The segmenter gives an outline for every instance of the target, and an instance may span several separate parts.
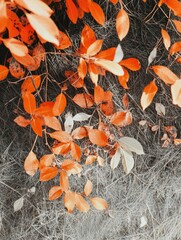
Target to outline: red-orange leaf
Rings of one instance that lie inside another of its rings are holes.
[[[59,42],[59,46],[56,46],[57,49],[65,49],[71,46],[72,44],[69,38],[64,32],[60,31],[59,32],[59,38],[58,36]]]
[[[25,81],[24,79],[22,86],[21,84],[21,91],[29,91],[31,93],[35,91],[39,88],[41,81],[41,77],[38,75],[34,75],[26,77]]]
[[[61,196],[63,192],[60,186],[56,186],[52,187],[49,191],[49,198],[47,199],[52,200],[53,200],[57,199]]]
[[[173,84],[178,78],[170,69],[164,66],[158,65],[154,65],[156,66],[152,66],[152,68],[156,75],[167,84]]]
[[[88,108],[92,107],[94,103],[92,95],[89,95],[85,93],[80,93],[82,94],[76,94],[73,99],[74,102],[78,105],[83,108]]]
[[[90,207],[86,200],[79,194],[75,194],[75,200],[77,209],[82,212],[88,212],[90,208]]]
[[[115,52],[116,52],[116,48],[114,47],[107,49],[100,52],[95,56],[95,58],[104,59],[112,61],[114,60]]]
[[[103,102],[104,100],[105,102],[105,93],[103,89],[98,85],[94,87],[94,100],[96,104],[99,104]]]
[[[64,200],[64,204],[67,209],[69,213],[72,213],[75,206],[76,201],[75,198],[75,193],[70,191],[66,191],[68,192],[65,192]]]
[[[56,131],[52,133],[49,133],[50,137],[55,139],[63,143],[67,143],[73,140],[72,139],[71,137],[67,132],[63,131]]]
[[[54,104],[54,102],[44,102],[40,104],[39,108],[36,109],[34,113],[41,116],[53,117],[54,115],[52,111]]]
[[[47,181],[53,179],[58,173],[58,168],[56,167],[46,167],[42,169],[40,173],[40,181]]]
[[[171,44],[171,40],[169,35],[167,31],[163,29],[161,29],[161,33],[163,40],[164,45],[167,50],[168,50]]]
[[[60,174],[60,185],[63,191],[68,191],[69,187],[69,181],[67,173],[65,171],[61,171]]]
[[[31,176],[35,176],[34,175],[38,169],[39,163],[39,162],[36,156],[33,151],[30,151],[28,155],[25,160],[24,164],[24,168],[27,174]]]
[[[42,137],[42,127],[44,124],[43,118],[35,115],[35,117],[34,115],[31,121],[31,126],[35,134],[36,134],[41,137]]]
[[[158,4],[158,6],[161,6],[163,3],[167,5],[167,7],[173,11],[176,16],[180,16],[181,18],[181,2],[178,0],[160,0]]]
[[[71,20],[75,25],[78,19],[78,10],[76,6],[72,0],[66,0],[67,14],[70,20]]]
[[[71,154],[72,158],[73,158],[78,161],[80,161],[81,157],[82,153],[81,155],[81,150],[79,146],[73,142],[71,144]]]
[[[89,129],[88,131],[88,135],[91,142],[96,145],[104,147],[105,146],[108,144],[108,139],[104,132],[97,129]]]
[[[91,44],[87,50],[87,54],[90,56],[94,56],[95,55],[101,50],[103,42],[103,40],[96,40],[95,42]]]
[[[123,39],[124,38],[125,38],[128,33],[130,26],[129,16],[128,15],[126,11],[122,8],[117,15],[116,20],[116,29],[118,36],[121,42]]]
[[[36,101],[34,95],[29,92],[25,91],[27,92],[24,92],[22,93],[23,105],[26,112],[30,114],[34,113],[34,112],[36,108]]]
[[[6,4],[4,0],[1,0],[0,3],[0,33],[4,31],[6,27],[8,20],[6,8]]]
[[[84,79],[87,73],[87,65],[84,59],[82,58],[80,58],[80,60],[78,68],[77,67],[79,77],[82,79]]]
[[[25,43],[29,45],[32,45],[36,39],[35,32],[31,25],[29,24],[25,26],[21,29],[20,33],[21,39],[24,43]]]
[[[94,207],[99,210],[104,210],[108,208],[108,207],[107,203],[104,199],[96,197],[95,198],[91,198],[90,200]]]
[[[127,83],[129,79],[129,74],[127,70],[123,67],[122,66],[124,73],[124,75],[122,76],[118,76],[118,80],[120,84],[124,89],[128,89]]]
[[[62,130],[61,125],[59,121],[56,117],[46,117],[48,116],[44,117],[44,123],[46,126],[55,130]]]
[[[96,37],[94,31],[87,25],[85,25],[82,31],[81,36],[81,42],[83,46],[87,49],[92,43],[96,41]]]
[[[181,51],[181,42],[175,42],[171,47],[169,51],[170,54],[172,55],[176,53]]]
[[[148,84],[144,89],[141,97],[141,105],[144,111],[152,102],[154,97],[158,90],[158,87],[156,85],[154,80]]]
[[[104,25],[105,20],[105,16],[103,11],[99,4],[96,3],[92,1],[89,5],[89,9],[92,16],[96,21],[97,22],[101,25]]]
[[[176,20],[172,20],[175,26],[177,31],[180,33],[181,33],[181,21]]]
[[[17,4],[26,9],[38,15],[40,15],[46,17],[50,17],[53,12],[49,7],[47,7],[49,6],[40,0],[33,1],[21,0],[14,0],[16,4]]]
[[[0,65],[0,81],[5,80],[8,75],[9,71],[7,67],[3,65]]]
[[[117,4],[118,0],[110,0],[110,2],[112,2],[115,6]]]
[[[115,113],[114,113],[111,118],[111,122],[112,124],[117,126],[122,127],[129,125],[132,123],[132,114],[128,111],[120,111]]]
[[[54,116],[58,116],[62,114],[65,109],[65,108],[67,104],[66,98],[64,94],[62,93],[60,94],[56,97],[56,98],[53,108],[53,112]]]
[[[59,39],[58,41],[59,35],[59,31],[57,27],[51,18],[43,16],[38,16],[40,15],[26,13],[27,18],[31,25],[35,30],[40,37],[45,40],[49,42],[53,43],[58,46],[59,44]]]
[[[15,118],[14,121],[14,122],[18,124],[19,126],[24,127],[28,126],[31,122],[31,120],[30,119],[26,119],[22,116],[19,116]]]
[[[8,39],[3,39],[3,42],[5,46],[9,49],[11,53],[17,56],[22,57],[26,56],[27,53],[28,55],[28,49],[25,44],[20,41],[14,38],[10,38]]]
[[[88,13],[89,11],[89,4],[90,0],[78,0],[78,4],[81,9],[85,12]]]
[[[120,64],[120,65],[125,67],[132,71],[136,71],[140,70],[141,66],[139,60],[135,58],[130,58],[122,60],[119,64]]]

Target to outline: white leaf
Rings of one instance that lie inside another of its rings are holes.
[[[113,61],[117,63],[118,63],[123,59],[124,55],[123,51],[120,44],[117,45],[119,46],[117,46],[115,54],[114,59]]]
[[[147,225],[147,220],[146,216],[142,216],[141,219],[140,228],[145,227],[143,226]]]
[[[77,114],[73,117],[74,122],[75,121],[81,121],[79,122],[83,121],[86,121],[92,116],[82,112]]]
[[[20,198],[14,202],[14,212],[18,211],[23,207],[24,199],[22,196],[21,198]]]
[[[148,66],[151,64],[156,57],[157,55],[157,47],[155,47],[151,52],[148,58]]]
[[[122,153],[122,160],[123,168],[127,175],[128,174],[129,174],[132,169],[134,166],[134,159],[132,154],[131,151],[127,150],[121,149]]]
[[[165,116],[165,106],[160,103],[156,103],[155,108],[157,112],[157,114],[161,116]]]
[[[64,125],[65,131],[70,134],[72,130],[74,123],[72,116],[72,115],[69,111],[65,116],[65,120]]]
[[[143,148],[141,144],[136,139],[129,137],[123,137],[119,139],[119,143],[120,143],[122,147],[129,151],[134,152],[140,155],[143,154],[144,154]]]
[[[37,188],[33,187],[29,189],[28,188],[28,192],[34,194],[36,190],[36,189]]]
[[[111,159],[110,165],[113,170],[117,167],[121,159],[121,153],[119,147],[116,152],[112,158]]]

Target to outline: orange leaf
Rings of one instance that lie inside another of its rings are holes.
[[[73,140],[72,139],[72,138],[67,132],[63,131],[56,131],[52,133],[49,133],[50,137],[59,141],[63,143],[67,143]]]
[[[181,33],[181,22],[177,20],[172,20],[175,26],[177,31],[180,33]]]
[[[153,81],[148,84],[144,89],[141,97],[141,105],[144,111],[152,102],[154,97],[158,90],[157,84],[156,86],[154,79]]]
[[[55,115],[52,113],[53,105],[54,107],[54,102],[44,102],[40,104],[39,108],[36,109],[34,113],[41,116],[53,117]]]
[[[58,155],[59,154],[63,154],[61,155],[67,154],[70,150],[70,143],[60,143],[56,144],[56,145],[52,147],[52,151],[53,153]]]
[[[31,75],[33,76],[26,77],[21,86],[21,91],[29,91],[31,93],[37,90],[37,88],[39,88],[41,81],[41,77],[38,75]]]
[[[107,203],[104,199],[96,197],[95,198],[91,198],[90,200],[94,207],[99,210],[104,210],[108,208],[108,207]]]
[[[70,71],[66,71],[65,74],[66,77],[68,78],[71,85],[76,88],[82,88],[84,84],[84,80],[81,78],[79,76],[77,72]]]
[[[17,56],[22,57],[26,56],[27,53],[28,55],[28,49],[25,44],[20,41],[14,38],[10,38],[8,39],[3,39],[3,42],[5,46],[9,49],[11,53]]]
[[[141,66],[139,60],[135,58],[130,58],[122,60],[119,64],[120,64],[120,65],[125,67],[132,71],[136,71],[140,70]]]
[[[30,114],[34,113],[34,112],[36,108],[36,101],[34,95],[29,92],[25,91],[27,92],[24,92],[22,93],[23,105],[26,112]]]
[[[23,116],[19,116],[15,118],[14,121],[15,123],[22,127],[24,127],[28,126],[31,122],[31,120],[27,119],[26,120]]]
[[[72,0],[66,0],[65,4],[66,3],[67,10],[67,14],[70,20],[75,24],[77,23],[78,17],[78,10],[76,6]]]
[[[177,106],[181,107],[181,79],[177,79],[179,80],[176,80],[174,84],[171,86],[171,89],[173,104],[179,105]]]
[[[97,129],[89,129],[88,131],[88,135],[91,142],[96,145],[104,147],[105,146],[108,144],[108,139],[104,132]]]
[[[42,127],[44,124],[43,118],[38,116],[33,116],[32,120],[31,121],[31,126],[35,134],[36,134],[41,137],[42,137]]]
[[[21,64],[18,62],[13,58],[12,58],[10,62],[9,69],[11,75],[16,78],[19,79],[23,78],[25,74],[25,71]]]
[[[62,130],[61,125],[59,121],[56,117],[46,117],[48,116],[44,117],[44,123],[46,126],[55,130]]]
[[[95,42],[91,44],[87,50],[87,54],[90,56],[94,56],[95,55],[101,50],[103,42],[103,40],[96,40]]]
[[[116,19],[116,29],[118,36],[121,42],[123,39],[124,38],[125,38],[128,33],[130,26],[129,16],[128,15],[126,11],[122,8],[118,13]]]
[[[98,105],[104,101],[105,101],[105,93],[103,89],[98,85],[94,87],[94,100],[97,105]]]
[[[100,108],[103,113],[107,116],[111,115],[112,113],[113,115],[114,109],[114,105],[112,100],[108,101],[106,101],[102,103],[101,102]],[[106,92],[107,94],[110,92]]]
[[[93,185],[91,181],[89,180],[87,180],[87,181],[84,188],[84,193],[87,197],[88,196],[91,194],[93,187]]]
[[[122,98],[122,102],[125,109],[128,109],[129,103],[128,95],[125,93]]]
[[[77,203],[75,203],[78,210],[82,212],[88,212],[90,208],[90,207],[86,200],[79,194],[75,194],[75,202]]]
[[[42,156],[40,160],[39,168],[40,172],[43,168],[47,167],[50,167],[52,164],[55,157],[54,154],[47,154],[43,156]]]
[[[181,2],[178,0],[160,0],[158,4],[159,8],[163,3],[167,5],[167,7],[173,11],[176,16],[180,16],[181,18]]]
[[[73,142],[71,144],[71,154],[72,158],[73,158],[78,161],[80,161],[81,157],[82,153],[81,155],[81,150],[79,146]]]
[[[31,176],[35,176],[34,175],[38,169],[39,163],[39,162],[36,156],[33,151],[30,151],[28,155],[25,160],[24,164],[24,168],[27,174]]]
[[[87,73],[87,65],[84,59],[80,58],[80,60],[78,68],[77,67],[79,77],[82,79],[84,79]]]
[[[89,11],[89,4],[90,0],[78,0],[78,4],[81,9],[85,12],[88,13]]]
[[[81,36],[81,42],[83,46],[87,49],[90,45],[96,41],[96,37],[94,31],[87,25],[85,25],[82,31]]]
[[[161,29],[161,33],[163,40],[164,45],[167,50],[168,50],[171,44],[171,40],[169,35],[167,31],[163,29]]]
[[[116,52],[116,48],[114,47],[107,49],[100,52],[95,56],[95,58],[104,59],[112,61],[114,60],[115,52]]]
[[[171,47],[169,51],[170,54],[172,55],[176,53],[181,51],[181,42],[175,42]]]
[[[62,114],[65,109],[65,108],[67,104],[66,98],[64,94],[62,93],[57,96],[54,104],[53,108],[52,112],[53,111],[54,116],[58,116]]]
[[[86,128],[84,127],[80,127],[76,128],[76,129],[72,131],[72,138],[75,139],[82,139],[88,136],[88,133]]]
[[[158,65],[154,65],[156,66],[152,66],[152,68],[156,75],[167,84],[173,84],[178,78],[170,69],[164,66]]]
[[[109,1],[115,5],[117,4],[118,0],[111,0]]]
[[[73,99],[74,102],[78,105],[83,108],[88,108],[92,107],[94,103],[92,95],[89,95],[85,93],[80,93],[82,94],[76,94]]]
[[[122,76],[124,73],[124,72],[122,68],[119,64],[112,61],[101,59],[97,59],[93,62],[97,65],[102,67],[106,70],[118,76]]]
[[[61,196],[63,192],[60,186],[56,186],[52,187],[49,191],[49,198],[47,199],[52,200],[53,200],[57,199]]]
[[[40,15],[46,17],[50,17],[53,12],[48,6],[48,5],[43,2],[40,0],[33,1],[21,0],[14,0],[16,4],[17,4],[22,7],[38,15]]]
[[[0,81],[5,80],[8,75],[9,71],[7,67],[2,65],[0,65]]]
[[[129,125],[132,123],[132,114],[128,111],[120,111],[115,113],[111,116],[111,120],[110,120],[112,124],[117,126],[122,127]]]
[[[6,4],[4,0],[1,0],[0,3],[0,33],[4,31],[6,27],[8,20],[6,8]]]
[[[32,69],[32,71],[36,70],[39,66],[38,64],[38,67],[33,57],[28,54],[26,54],[26,55],[22,57],[23,56],[19,57],[21,56],[17,56],[14,54],[11,55],[20,63],[29,70],[31,71]]]
[[[82,170],[82,166],[78,163],[72,160],[68,159],[67,159],[63,161],[61,167],[62,169],[71,174],[79,174]]]
[[[97,156],[93,155],[89,155],[86,159],[85,165],[89,165],[95,162],[97,158]]]
[[[181,145],[181,139],[174,139],[174,145],[177,145],[175,146],[180,145]]]
[[[68,192],[65,192],[64,200],[64,204],[67,209],[69,213],[72,213],[74,209],[75,205],[75,201],[76,203],[75,198],[75,193],[70,191],[66,191]]]
[[[64,192],[68,191],[69,187],[69,181],[67,173],[65,171],[61,171],[60,174],[60,185],[63,191],[66,191]]]
[[[35,32],[31,25],[29,24],[25,26],[21,29],[20,33],[21,39],[24,43],[25,43],[29,45],[32,45],[33,43],[36,39]]]
[[[89,5],[89,9],[92,16],[95,20],[95,21],[101,25],[104,25],[105,21],[105,16],[103,11],[99,4],[96,4],[98,3],[92,1]]]
[[[51,18],[50,18],[43,16],[38,16],[40,15],[26,13],[27,18],[30,23],[40,37],[47,41],[51,43],[53,43],[58,46],[59,44],[59,39],[58,41],[59,35],[59,31],[57,27]]]
[[[7,8],[7,13],[8,19],[7,26],[6,26],[8,30],[9,36],[9,38],[13,38],[18,36],[20,31],[23,27],[23,26],[19,18],[16,13],[8,9]]]
[[[72,44],[69,38],[64,32],[60,31],[59,32],[59,38],[58,36],[59,42],[59,46],[56,46],[57,49],[62,49],[62,50],[67,48],[71,46]]]
[[[124,89],[128,89],[127,83],[129,79],[129,74],[127,70],[123,67],[122,66],[124,73],[124,75],[122,76],[118,76],[118,80],[120,84]]]
[[[58,168],[56,167],[46,167],[42,169],[40,173],[40,181],[47,181],[53,179],[58,173]]]

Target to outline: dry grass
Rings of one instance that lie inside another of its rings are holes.
[[[165,16],[159,11],[147,22],[143,20],[153,7],[153,1],[145,5],[137,1],[125,1],[125,6],[131,18],[132,27],[128,36],[122,45],[126,57],[137,57],[142,62],[142,71],[132,74],[129,83],[130,89],[128,93],[130,101],[130,107],[134,120],[132,126],[123,129],[123,133],[127,136],[134,137],[140,141],[146,154],[141,156],[135,156],[135,165],[131,174],[125,175],[120,164],[113,172],[110,168],[109,159],[105,155],[106,163],[104,167],[94,165],[79,177],[71,179],[72,188],[81,192],[88,177],[94,184],[92,196],[101,196],[107,200],[109,205],[109,210],[105,212],[100,212],[92,208],[86,215],[76,211],[72,214],[68,214],[64,208],[62,199],[51,202],[47,200],[48,191],[58,179],[45,183],[40,183],[38,173],[32,178],[26,175],[23,169],[23,161],[31,147],[35,137],[29,128],[22,129],[12,122],[16,115],[13,111],[17,107],[19,96],[19,86],[5,83],[0,84],[0,137],[0,240],[7,240],[137,240],[181,240],[181,148],[170,145],[167,149],[161,147],[160,139],[163,133],[163,126],[174,125],[178,131],[178,137],[181,137],[181,110],[172,104],[169,89],[160,82],[158,93],[152,105],[144,113],[140,107],[140,98],[143,87],[153,78],[146,71],[148,55],[158,42],[160,37],[160,27],[165,25]],[[104,36],[104,49],[118,44],[118,40],[115,36],[114,23],[115,15],[118,10],[104,0],[103,5],[109,19],[103,29],[92,22],[92,18],[87,16],[85,22],[91,24],[99,37]],[[51,55],[48,62],[51,75],[55,79],[61,81],[63,69],[76,68],[76,61],[65,60],[58,56]],[[114,100],[118,110],[122,107],[121,98],[124,92],[122,88],[118,85],[117,78],[108,73],[105,79],[100,78],[100,85],[114,93]],[[164,47],[160,44],[157,58],[154,63],[168,64]],[[154,125],[158,124],[161,128],[156,132],[152,132],[149,128],[141,127],[138,123],[142,118]],[[154,106],[156,102],[162,103],[166,108],[166,116],[162,118],[157,115]],[[70,25],[70,35],[74,41],[75,48],[79,45],[79,30]],[[13,213],[13,203],[22,196],[25,198],[24,206],[20,211]],[[43,141],[39,141],[34,151],[40,156],[46,151]],[[79,112],[81,109],[69,103],[68,111]],[[147,224],[140,228],[141,216],[147,218]],[[33,187],[37,189],[33,195],[27,191]],[[176,67],[175,72],[179,73],[179,68]]]

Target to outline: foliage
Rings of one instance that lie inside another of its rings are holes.
[[[114,93],[104,88],[99,85],[100,76],[106,77],[107,72],[117,76],[118,82],[125,92],[129,90],[128,84],[131,72],[138,71],[142,68],[140,62],[134,55],[130,58],[124,58],[124,53],[121,44],[128,34],[130,27],[130,18],[123,1],[111,0],[109,4],[113,4],[119,8],[115,21],[115,27],[120,44],[116,46],[103,50],[104,39],[98,39],[91,26],[84,24],[80,37],[80,44],[78,48],[74,47],[68,34],[59,30],[58,24],[52,19],[56,19],[56,9],[63,12],[66,8],[66,13],[72,24],[76,24],[83,19],[85,14],[90,14],[97,23],[103,27],[106,23],[106,19],[102,6],[91,0],[67,0],[63,1],[55,0],[46,1],[20,0],[8,1],[0,0],[0,36],[1,43],[11,54],[10,58],[6,60],[4,65],[0,65],[0,81],[5,80],[9,74],[21,82],[21,95],[24,112],[18,115],[14,120],[19,126],[24,127],[30,126],[37,136],[36,140],[24,162],[24,169],[28,175],[33,176],[38,171],[40,175],[40,181],[47,181],[59,177],[59,183],[51,188],[49,192],[49,200],[55,200],[63,195],[65,206],[70,214],[76,207],[79,211],[86,212],[90,209],[88,199],[97,210],[104,210],[108,208],[107,202],[99,197],[88,197],[92,192],[93,186],[91,181],[87,180],[82,193],[73,192],[70,187],[69,180],[73,175],[79,175],[83,170],[83,166],[97,163],[101,168],[104,164],[104,159],[96,152],[86,154],[80,145],[84,142],[85,148],[90,144],[105,151],[110,159],[110,165],[112,169],[116,169],[121,159],[124,171],[128,174],[134,166],[133,152],[137,154],[145,154],[141,145],[135,138],[118,136],[112,132],[111,128],[118,130],[132,123],[132,114],[129,108],[129,100],[126,92],[122,98],[124,109],[116,109],[113,99]],[[150,54],[148,61],[148,72],[155,77],[143,90],[141,98],[141,106],[143,110],[150,106],[154,97],[159,90],[158,86],[160,82],[171,86],[172,103],[181,107],[181,80],[168,66],[158,65],[151,65],[157,55],[157,47]],[[64,82],[50,81],[48,70],[40,74],[36,72],[42,64],[46,65],[46,58],[49,53],[44,49],[47,42],[51,44],[54,49],[53,53],[66,58],[68,56],[77,61],[77,70],[70,69],[64,73],[66,78]],[[181,63],[180,53],[181,49],[181,42],[173,43],[166,26],[160,29],[163,42],[169,58],[174,56],[174,62]],[[180,17],[181,3],[177,0],[160,0],[156,7],[161,8],[164,4],[172,11],[175,16]],[[43,138],[51,153],[43,155],[39,160],[34,152],[34,148],[38,137]],[[69,112],[63,125],[59,116],[65,113],[68,102],[72,102],[83,110],[74,116]],[[49,82],[59,88],[59,94],[52,99],[48,94]],[[181,22],[176,19],[168,18],[168,23],[170,23],[176,32],[181,33]],[[73,98],[69,94],[70,85],[77,91]],[[91,120],[93,116],[98,120],[92,127]],[[180,139],[173,138],[175,145],[180,144]],[[88,89],[88,79],[90,79],[93,89]],[[86,113],[86,109],[93,110],[91,115]],[[74,127],[74,122],[78,122],[79,127]],[[15,206],[15,212],[22,206]],[[171,129],[165,129],[170,134]],[[64,50],[70,48],[69,53]],[[24,203],[21,198],[21,205]]]

